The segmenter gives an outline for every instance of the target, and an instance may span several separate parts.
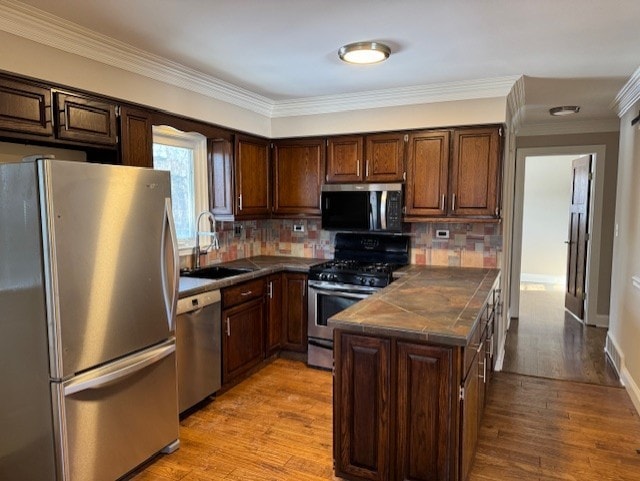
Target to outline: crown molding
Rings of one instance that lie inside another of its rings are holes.
[[[345,94],[321,96],[277,101],[273,109],[272,117],[283,117],[332,113],[357,110],[463,100],[500,97],[506,97],[509,92],[519,77],[515,76],[504,77],[406,87],[375,90]]]
[[[571,121],[553,121],[542,123],[534,123],[521,125],[517,132],[517,137],[547,135],[562,135],[587,133],[616,132],[620,130],[620,121],[615,117],[610,119],[599,119]]]
[[[495,97],[506,97],[521,77],[514,76],[368,91],[358,93],[322,96],[277,101],[127,44],[15,0],[0,0],[0,30],[73,54],[226,102],[270,118],[322,114],[376,108]]]
[[[640,98],[640,66],[634,73],[628,81],[622,88],[610,106],[617,114],[621,118]]]
[[[515,82],[507,97],[507,106],[509,118],[509,122],[514,133],[517,133],[523,121],[524,109],[526,100],[525,95],[525,85],[524,76],[520,76]]]

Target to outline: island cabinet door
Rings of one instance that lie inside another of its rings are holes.
[[[378,338],[341,333],[336,336],[335,355],[341,359],[336,360],[335,384],[333,389],[340,392],[335,396],[334,411],[334,455],[336,475],[347,479],[386,481],[390,479],[390,388],[390,340]]]
[[[453,435],[452,428],[452,349],[440,347],[397,342],[397,410],[396,433],[397,444],[396,455],[396,481],[450,481],[456,471],[452,454]]]
[[[466,481],[473,464],[478,436],[478,418],[479,400],[478,396],[479,380],[479,364],[476,358],[472,364],[463,384],[463,398],[461,401],[461,424],[460,469],[460,481]]]

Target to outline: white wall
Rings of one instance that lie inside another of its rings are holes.
[[[566,277],[567,248],[566,243],[569,221],[569,208],[571,197],[571,163],[575,156],[532,156],[525,159],[525,172],[521,269],[521,280],[525,280],[563,284]]]
[[[640,99],[621,117],[620,146],[615,222],[617,233],[614,240],[609,340],[615,347],[621,359],[621,377],[640,413],[640,288],[633,286],[633,276],[640,276],[640,134],[637,124],[631,127],[631,120],[639,114]]]

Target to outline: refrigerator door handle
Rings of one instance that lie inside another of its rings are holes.
[[[169,345],[165,345],[146,353],[134,362],[121,367],[117,366],[109,366],[102,369],[98,369],[96,375],[92,375],[85,379],[81,376],[76,380],[70,382],[64,386],[64,397],[80,392],[92,389],[98,389],[118,381],[119,380],[132,375],[157,362],[175,352],[175,342]]]
[[[171,199],[165,198],[164,221],[162,232],[163,246],[160,259],[161,265],[163,294],[168,321],[168,326],[170,331],[175,331],[175,320],[177,304],[179,271],[179,258],[177,250],[177,241],[174,223],[172,214]]]

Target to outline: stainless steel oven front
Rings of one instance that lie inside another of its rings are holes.
[[[333,365],[333,329],[327,325],[327,320],[334,315],[379,290],[378,288],[322,281],[310,280],[308,284],[309,288],[308,295],[308,365],[330,369]]]

